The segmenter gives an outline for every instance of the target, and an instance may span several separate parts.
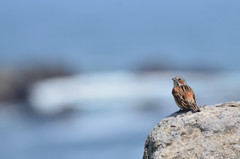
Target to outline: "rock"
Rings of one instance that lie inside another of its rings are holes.
[[[185,112],[175,113],[165,118],[155,126],[149,134],[145,144],[144,154],[143,159],[164,159],[168,158],[181,159],[181,158],[188,159],[195,159],[193,158],[204,159],[208,158],[211,159],[224,159],[228,158],[231,159],[235,159],[240,158],[240,102],[233,102],[229,103],[218,104],[213,106],[206,106],[200,107],[201,112],[194,113],[191,111]]]
[[[64,77],[72,75],[71,71],[69,71],[61,66],[57,67],[51,66],[34,66],[30,67],[29,65],[29,68],[23,69],[18,69],[14,70],[10,69],[0,69],[0,102],[27,102],[29,88],[35,83],[42,80],[59,77]]]

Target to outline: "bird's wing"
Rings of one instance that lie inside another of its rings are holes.
[[[196,99],[195,94],[192,88],[186,85],[182,85],[180,86],[176,86],[173,90],[173,95],[178,103],[185,109],[189,109],[192,108],[195,112],[200,110],[198,109],[200,108],[198,108]]]
[[[183,108],[185,109],[189,109],[188,105],[185,99],[185,95],[183,94],[185,94],[182,88],[178,86],[177,86],[173,88],[172,93],[175,99],[175,100],[178,104],[179,105]]]
[[[191,107],[195,112],[200,111],[200,110],[197,105],[197,102],[195,94],[192,88],[186,85],[182,85],[183,89],[186,90],[185,93],[185,99],[189,107]]]

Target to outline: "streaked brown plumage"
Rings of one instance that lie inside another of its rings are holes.
[[[182,77],[177,76],[172,79],[174,83],[174,87],[172,91],[172,93],[174,97],[176,103],[181,110],[188,110],[193,109],[194,112],[199,112],[200,110],[198,106],[197,107],[197,103],[196,99],[195,94],[192,88],[187,85],[185,81]]]

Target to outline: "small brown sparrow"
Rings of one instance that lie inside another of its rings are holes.
[[[172,91],[172,96],[173,94],[176,103],[180,109],[180,111],[183,110],[188,110],[192,109],[195,112],[200,112],[200,110],[198,106],[197,107],[197,103],[196,99],[195,94],[192,88],[187,85],[185,81],[182,77],[177,76],[172,79],[174,84],[174,87]]]

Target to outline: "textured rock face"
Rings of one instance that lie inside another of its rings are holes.
[[[148,136],[145,145],[144,154],[143,159],[163,159],[167,158],[182,159],[180,158],[188,159],[192,159],[196,158],[201,159],[224,159],[228,158],[233,159],[240,159],[240,102],[232,102],[230,103],[219,104],[214,106],[206,106],[200,107],[201,111],[202,112],[194,113],[192,111],[177,113],[175,113],[165,118],[155,126]]]

